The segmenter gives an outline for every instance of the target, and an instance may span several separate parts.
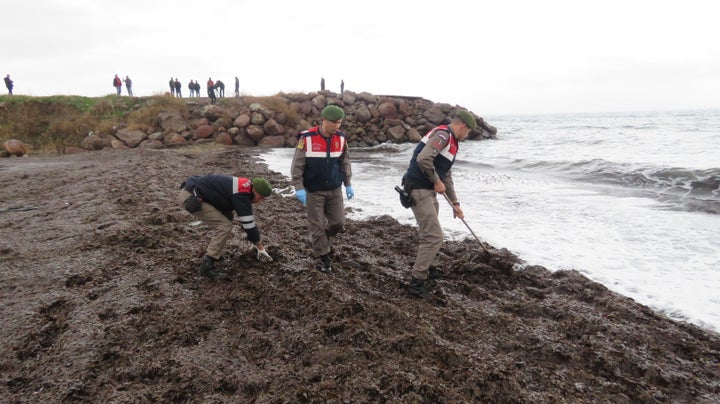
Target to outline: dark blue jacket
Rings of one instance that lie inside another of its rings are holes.
[[[329,138],[322,137],[318,127],[313,127],[299,134],[298,149],[304,149],[304,167],[302,175],[303,187],[310,191],[333,190],[341,186],[345,182],[349,186],[349,165],[342,166],[347,158],[347,146],[345,133],[337,131]]]
[[[252,203],[254,196],[252,189],[252,184],[250,180],[246,178],[220,174],[212,174],[203,176],[191,176],[184,182],[183,187],[191,193],[195,191],[197,195],[202,201],[212,205],[221,212],[226,213],[235,211],[247,236],[248,240],[257,244],[260,240],[260,233],[254,221],[254,217],[252,209]]]
[[[442,138],[448,137],[446,145],[434,159],[433,164],[435,172],[442,182],[445,180],[446,175],[452,167],[459,149],[459,142],[450,128],[446,125],[441,125],[434,128],[425,135],[415,148],[409,167],[403,179],[409,186],[413,188],[434,189],[434,185],[421,169],[417,162],[418,155],[426,146],[432,135],[436,134]]]

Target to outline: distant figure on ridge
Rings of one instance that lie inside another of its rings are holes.
[[[216,99],[214,88],[214,83],[210,77],[207,82],[207,93],[210,100],[211,105],[215,105]]]
[[[133,97],[132,86],[132,80],[126,74],[126,78],[124,80],[128,94],[128,96]]]
[[[178,78],[175,78],[174,85],[175,87],[176,97],[181,98],[182,98],[181,91],[182,86]]]
[[[342,95],[344,91],[344,80],[341,79],[340,90],[340,95]]]
[[[175,82],[173,78],[171,76],[169,83],[169,85],[172,97],[173,96],[175,96]]]
[[[7,90],[8,88],[9,95],[13,95],[13,82],[10,78],[10,76],[8,73],[4,79],[4,80]]]
[[[194,83],[195,96],[198,97],[200,97],[200,94],[201,86],[198,81],[199,80],[195,80]]]
[[[320,87],[321,87],[321,91],[324,91],[325,89],[325,80],[322,76],[321,78]]]
[[[223,96],[224,98],[225,91],[224,93],[225,87],[224,83],[220,80],[216,80],[218,81],[214,84],[214,89],[218,89],[218,96],[222,98]]]
[[[115,87],[117,94],[117,95],[121,95],[122,82],[118,75],[116,73],[115,76],[113,80],[113,86]]]
[[[237,76],[235,78],[235,96],[238,97],[239,97],[239,80]]]
[[[188,84],[189,93],[189,97],[194,97],[194,90],[195,92],[194,85],[194,81],[192,80],[190,80]]]

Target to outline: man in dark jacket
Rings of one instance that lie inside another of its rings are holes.
[[[260,233],[255,223],[251,204],[259,203],[272,193],[272,189],[268,181],[263,178],[251,179],[220,174],[212,174],[203,176],[191,176],[182,184],[177,199],[178,203],[210,228],[211,238],[198,272],[199,275],[214,279],[227,277],[227,273],[218,271],[213,264],[225,253],[225,245],[229,238],[233,229],[232,218],[235,211],[243,228],[247,235],[247,239],[254,244],[258,259],[264,262],[273,261],[261,241]]]
[[[5,84],[7,89],[8,89],[9,95],[13,95],[13,82],[11,79],[9,73],[4,79]]]
[[[331,270],[330,254],[331,248],[329,238],[343,231],[345,221],[342,191],[341,187],[344,183],[348,200],[353,199],[354,193],[351,183],[351,164],[345,134],[339,130],[345,115],[339,106],[331,105],[324,108],[321,113],[322,123],[299,134],[298,142],[292,164],[291,173],[293,185],[295,186],[297,199],[306,207],[313,252],[322,259],[319,268],[323,273]]]
[[[459,142],[467,138],[470,132],[476,128],[477,120],[467,111],[462,110],[457,112],[450,124],[437,126],[425,135],[416,147],[410,162],[409,167],[403,178],[403,185],[415,201],[412,210],[418,224],[418,238],[420,242],[408,289],[410,294],[423,298],[428,294],[425,283],[427,277],[434,278],[439,277],[439,271],[431,265],[441,247],[443,239],[443,232],[438,217],[439,204],[436,197],[437,193],[446,194],[453,205],[454,217],[463,219],[464,215],[456,195],[451,174],[451,169],[459,149]]]

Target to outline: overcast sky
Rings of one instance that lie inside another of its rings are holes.
[[[323,76],[328,89],[338,91],[341,78],[347,90],[377,94],[422,96],[432,101],[461,105],[480,115],[527,113],[599,112],[720,108],[720,26],[716,1],[649,1],[619,0],[587,1],[535,0],[461,1],[451,0],[429,1],[365,0],[361,1],[269,0],[186,1],[126,0],[112,3],[95,0],[3,0],[0,28],[0,75],[10,74],[15,83],[15,93],[39,96],[58,94],[97,96],[113,93],[112,77],[130,75],[135,95],[152,95],[167,91],[170,77],[178,77],[187,96],[187,82],[192,79],[205,83],[209,77],[226,82],[228,95],[232,95],[235,75],[240,78],[241,94],[252,95],[317,91]]]

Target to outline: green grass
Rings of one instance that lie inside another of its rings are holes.
[[[46,153],[50,152],[63,153],[67,146],[79,146],[83,138],[91,132],[99,133],[111,131],[113,127],[123,123],[132,128],[151,130],[156,124],[155,119],[158,113],[164,110],[177,110],[187,116],[187,107],[181,100],[167,96],[139,97],[122,97],[111,95],[102,97],[60,96],[37,97],[18,95],[2,95],[0,99],[0,144],[9,139],[18,139],[29,145],[31,149],[30,153]]]

